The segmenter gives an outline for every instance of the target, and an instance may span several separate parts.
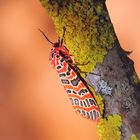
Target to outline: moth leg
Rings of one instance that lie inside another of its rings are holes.
[[[81,64],[76,62],[75,64],[81,66],[79,65],[83,66],[88,64],[89,62],[88,60],[88,62]]]
[[[99,74],[91,72],[87,72],[83,71],[80,70],[80,73],[87,74],[85,75],[90,74],[91,74],[99,76],[102,76]]]
[[[69,61],[66,62],[75,68],[75,69],[78,73],[82,73],[88,75],[86,74],[91,74],[100,76],[100,75],[96,73],[90,72],[81,71],[80,68],[77,67],[77,64]],[[86,66],[89,62],[85,64]],[[81,65],[83,65],[82,63]]]
[[[72,61],[68,61],[67,59],[67,63],[73,67],[76,71],[76,72],[80,74],[81,73],[85,74],[87,77],[87,74],[91,74],[99,76],[101,76],[101,75],[96,73],[90,72],[81,71],[80,68],[77,67],[77,63],[73,63]],[[86,65],[90,62],[88,60],[88,62],[84,64],[80,64],[82,65]]]

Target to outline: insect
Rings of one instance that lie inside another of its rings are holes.
[[[40,31],[51,44],[53,45],[51,50],[49,59],[54,68],[57,70],[58,74],[63,85],[67,93],[72,105],[76,112],[82,115],[82,116],[91,120],[95,120],[95,121],[99,120],[100,116],[100,111],[99,107],[96,102],[96,101],[92,95],[92,94],[84,80],[80,75],[76,68],[74,63],[68,50],[63,44],[63,40],[64,34],[63,35],[62,40],[58,39],[58,42],[54,43],[51,42],[41,30]]]

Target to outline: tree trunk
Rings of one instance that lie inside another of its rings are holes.
[[[83,75],[86,81],[93,89],[97,102],[100,106],[102,117],[98,125],[98,129],[101,140],[137,140],[140,136],[140,92],[140,83],[136,73],[134,69],[134,64],[132,60],[128,58],[129,52],[127,52],[122,49],[116,36],[105,5],[105,0],[40,0],[42,4],[48,11],[53,20],[57,30],[58,34],[62,37],[63,31],[63,27],[66,27],[65,42],[67,47],[70,51],[74,58],[77,63],[87,63],[87,65],[82,65],[78,66],[81,71],[91,72],[97,74],[91,74]]]

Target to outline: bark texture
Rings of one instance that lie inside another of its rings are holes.
[[[74,57],[76,62],[81,63],[87,63],[87,65],[79,66],[82,71],[93,72],[97,74],[87,74],[85,78],[87,82],[92,88],[95,97],[100,107],[102,115],[101,121],[99,122],[98,129],[101,140],[137,140],[140,136],[140,83],[136,73],[135,73],[133,61],[128,58],[129,51],[128,53],[122,49],[116,36],[105,5],[105,0],[40,0],[42,4],[48,11],[53,20],[56,27],[58,33],[61,37],[63,33],[63,27],[66,27],[65,42],[67,47],[71,53]]]

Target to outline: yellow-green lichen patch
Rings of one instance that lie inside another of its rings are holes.
[[[139,79],[135,71],[134,74],[132,76],[132,81],[134,84],[138,84],[139,83]]]
[[[102,13],[102,9],[103,11],[102,6],[100,3],[95,7],[97,8],[95,8],[98,15],[101,15]]]
[[[101,63],[106,55],[107,55],[110,48],[112,48],[114,41],[116,38],[114,32],[113,27],[110,21],[107,11],[104,10],[103,5],[101,2],[94,1],[88,0],[82,0],[78,1],[72,0],[68,0],[64,1],[60,0],[53,1],[55,0],[40,0],[43,5],[49,12],[49,13],[53,20],[58,33],[61,38],[63,34],[63,27],[65,27],[66,28],[65,41],[67,47],[70,51],[71,53],[74,57],[76,62],[80,63],[80,64],[84,63],[89,62],[87,65],[79,66],[79,68],[83,71],[91,72],[97,63]]]
[[[121,140],[121,136],[120,127],[122,123],[122,119],[121,119],[120,115],[116,114],[112,115],[111,115],[104,119],[101,119],[101,120],[98,125],[97,128],[97,130],[99,133],[100,140]]]
[[[132,134],[130,139],[129,140],[140,140],[140,139],[138,139],[136,135],[134,134]]]

